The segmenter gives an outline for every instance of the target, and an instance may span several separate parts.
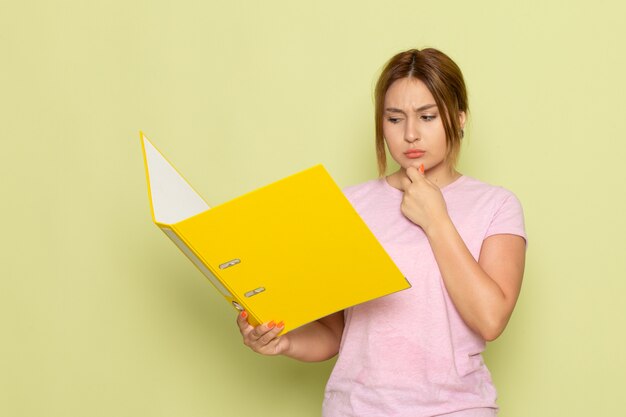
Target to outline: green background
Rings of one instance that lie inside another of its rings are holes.
[[[0,9],[0,193],[2,226],[0,261],[0,416],[318,416],[331,362],[310,364],[256,355],[242,345],[233,311],[197,270],[151,222],[138,131],[142,128],[212,206],[317,163],[323,163],[342,187],[375,178],[372,91],[378,70],[391,55],[406,48],[434,46],[448,53],[463,69],[470,95],[471,118],[461,156],[461,172],[513,190],[523,202],[530,241],[526,274],[519,304],[505,333],[488,347],[486,357],[499,392],[501,417],[621,415],[626,404],[622,389],[626,370],[626,280],[624,242],[626,199],[624,194],[626,34],[623,23],[626,7],[617,1],[388,1],[256,1],[240,2],[180,1],[41,1],[2,2]]]

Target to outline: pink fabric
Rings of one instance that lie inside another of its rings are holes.
[[[415,417],[448,414],[455,417],[496,416],[496,389],[481,356],[486,342],[466,326],[449,298],[431,249],[422,230],[401,214],[400,205],[403,193],[389,185],[384,178],[345,188],[345,194],[402,272],[412,284],[412,288],[356,306],[345,311],[346,322],[338,359],[326,387],[322,414],[327,417],[354,416],[362,417],[375,416]],[[521,204],[512,193],[500,187],[492,186],[463,175],[442,190],[450,216],[473,256],[478,258],[483,240],[492,234],[515,234],[526,238]]]

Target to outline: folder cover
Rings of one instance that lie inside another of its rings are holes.
[[[273,320],[285,322],[284,333],[343,309],[408,288],[410,285],[322,165],[315,166],[211,208],[205,202],[144,135],[140,133],[153,221],[201,271],[232,306],[239,310],[245,309],[253,326]]]

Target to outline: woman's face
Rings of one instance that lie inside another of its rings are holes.
[[[383,133],[392,158],[405,170],[411,166],[418,168],[423,164],[426,171],[437,172],[451,171],[446,158],[447,151],[446,136],[440,113],[434,98],[424,83],[420,80],[413,78],[403,78],[392,83],[385,95],[383,119]]]

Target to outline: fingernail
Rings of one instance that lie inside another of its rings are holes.
[[[422,163],[419,168],[419,171],[422,173],[424,173],[424,166]]]
[[[269,329],[271,329],[275,327],[276,325],[274,321],[272,321],[267,324],[269,325],[267,325]]]
[[[247,317],[247,313],[246,311],[242,311],[241,314],[240,314],[242,318],[246,318]]]
[[[285,325],[283,321],[282,321],[278,323],[277,326],[279,328],[283,328]]]

